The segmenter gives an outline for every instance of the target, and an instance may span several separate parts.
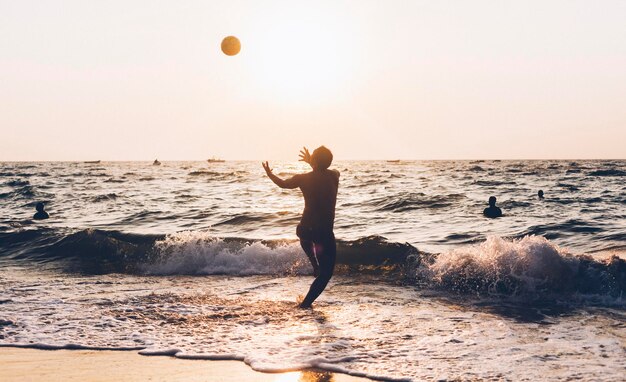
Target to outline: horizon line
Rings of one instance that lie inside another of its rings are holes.
[[[428,161],[584,161],[596,161],[600,160],[607,161],[615,160],[619,161],[626,160],[626,158],[450,158],[428,159],[413,159],[391,158],[377,158],[373,159],[336,159],[333,161],[397,161],[401,162]],[[21,163],[44,162],[71,163],[81,163],[98,161],[103,162],[153,162],[153,159],[131,159],[97,160],[99,159],[91,160],[82,159],[76,160],[56,160],[0,160],[0,163]],[[218,158],[225,162],[229,162],[275,161],[300,161],[296,159],[283,159],[277,158],[271,159],[226,159]],[[162,162],[207,162],[207,159],[161,159],[155,158]]]

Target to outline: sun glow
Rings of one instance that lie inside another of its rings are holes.
[[[302,373],[298,371],[294,372],[289,372],[283,373],[277,376],[274,382],[297,382],[301,379]]]
[[[251,78],[265,97],[281,102],[320,102],[341,96],[353,74],[355,45],[351,42],[352,34],[348,22],[335,13],[326,12],[318,7],[303,7],[267,11],[274,17],[266,19],[255,28],[255,33],[246,44]]]
[[[321,382],[325,381],[334,380],[330,373],[325,372],[321,372],[308,370],[302,371],[288,372],[278,375],[274,382]]]

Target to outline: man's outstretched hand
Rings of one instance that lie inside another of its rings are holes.
[[[306,163],[310,164],[311,156],[307,148],[305,147],[304,146],[302,150],[300,150],[299,158],[300,157],[299,161],[302,161]]]
[[[278,186],[282,188],[288,189],[292,189],[296,188],[300,186],[300,176],[296,175],[290,178],[286,179],[281,179],[278,175],[273,174],[272,170],[269,165],[268,161],[266,161],[261,163],[268,177]]]
[[[266,162],[262,162],[262,165],[265,171],[268,176],[271,174],[272,174],[272,170],[269,166],[269,165],[268,161],[264,161]]]

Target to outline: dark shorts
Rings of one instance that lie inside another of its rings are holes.
[[[302,240],[309,241],[317,243],[322,243],[336,240],[334,234],[332,230],[320,230],[302,226],[303,225],[298,225],[296,231],[297,236]]]

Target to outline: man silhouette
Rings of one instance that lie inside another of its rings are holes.
[[[311,153],[305,147],[300,153],[300,160],[306,162],[312,167],[312,171],[283,180],[274,174],[267,161],[262,164],[268,177],[279,187],[289,189],[300,188],[305,200],[305,205],[301,220],[296,232],[302,248],[308,257],[313,267],[315,278],[308,293],[300,304],[300,308],[310,308],[312,303],[324,290],[333,274],[336,254],[336,244],[333,229],[335,214],[335,209],[340,173],[336,170],[328,170],[334,156],[330,150],[322,145]]]

